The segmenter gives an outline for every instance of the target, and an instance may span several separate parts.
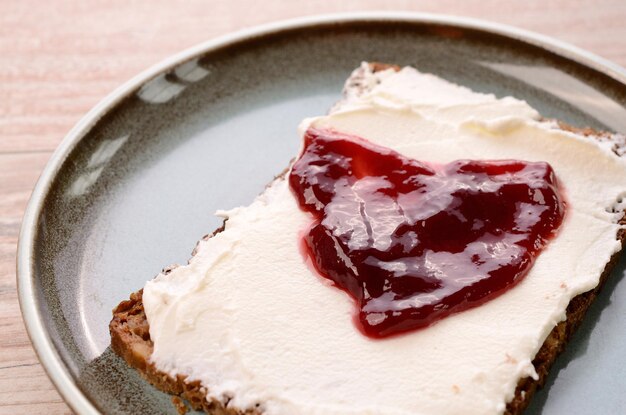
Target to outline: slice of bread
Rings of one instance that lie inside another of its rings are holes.
[[[150,337],[149,327],[142,301],[142,290],[130,295],[130,299],[122,302],[113,310],[113,318],[110,324],[111,343],[113,350],[131,366],[138,370],[146,380],[161,390],[187,400],[192,408],[214,414],[257,414],[255,409],[243,411],[215,400],[207,400],[207,390],[201,386],[199,382],[186,382],[184,375],[173,378],[167,374],[159,371],[150,360],[153,349],[153,343]],[[593,301],[617,260],[619,254],[615,254],[605,268],[597,288],[574,297],[567,307],[566,319],[555,326],[534,358],[533,363],[539,379],[528,377],[520,380],[514,397],[507,405],[505,415],[521,414],[527,406],[536,390],[542,386],[550,369],[556,358],[563,350],[570,337],[582,320],[589,306]],[[354,72],[347,82],[343,94],[343,99],[334,108],[338,108],[345,103],[358,98],[362,94],[374,87],[372,73],[388,69],[399,70],[396,66],[377,63],[371,63]],[[578,129],[559,122],[559,128],[612,144],[614,152],[621,156],[624,152],[625,136],[596,131],[589,129]],[[623,229],[616,237],[623,244],[626,237],[626,233]],[[185,408],[178,400],[174,402],[178,410]],[[221,228],[204,238],[209,238],[222,230]],[[165,275],[170,272],[171,268],[163,271]]]

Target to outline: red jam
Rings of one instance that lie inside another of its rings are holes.
[[[353,297],[358,307],[357,325],[368,337],[379,338],[425,327],[447,316],[484,303],[511,288],[527,274],[537,256],[562,222],[565,207],[553,169],[547,163],[512,160],[490,161],[458,160],[445,165],[434,165],[407,158],[398,153],[360,138],[330,130],[310,129],[305,134],[303,152],[294,165],[289,177],[290,185],[302,209],[314,215],[314,222],[304,235],[307,252],[319,273]]]

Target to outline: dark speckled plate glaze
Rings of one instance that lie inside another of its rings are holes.
[[[626,71],[583,51],[546,38],[502,26],[461,18],[397,13],[326,16],[275,24],[224,37],[180,54],[132,80],[104,100],[70,132],[41,176],[25,216],[19,245],[18,268],[21,306],[33,343],[52,380],[77,413],[176,413],[168,396],[154,390],[110,351],[108,328],[112,308],[170,263],[185,263],[197,239],[220,224],[213,211],[249,203],[275,175],[284,168],[300,147],[295,127],[303,117],[322,114],[337,100],[344,80],[363,59],[412,66],[477,90],[525,99],[547,117],[557,118],[578,126],[626,132]],[[548,388],[537,395],[528,413],[560,414],[625,413],[626,366],[622,357],[626,346],[626,286],[623,260],[548,379]]]

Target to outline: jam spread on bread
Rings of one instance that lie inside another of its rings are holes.
[[[301,208],[314,216],[313,222],[303,235],[306,252],[318,272],[352,297],[358,306],[357,325],[368,337],[379,338],[426,327],[447,316],[482,304],[511,288],[527,274],[536,258],[562,222],[565,206],[554,171],[548,163],[513,160],[484,161],[458,160],[442,166],[410,159],[390,149],[376,145],[364,139],[332,130],[309,128],[304,137],[304,149],[290,172],[289,182]]]

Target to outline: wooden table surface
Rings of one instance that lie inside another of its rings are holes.
[[[226,0],[173,2],[164,0],[66,1],[0,0],[0,414],[71,413],[47,377],[37,359],[24,328],[17,300],[15,273],[16,246],[21,219],[32,188],[51,154],[68,130],[94,105],[117,86],[147,67],[178,51],[210,38],[239,29],[275,20],[329,12],[365,10],[409,10],[463,15],[505,23],[549,35],[574,44],[626,67],[626,0],[569,1],[517,0],[506,1],[476,0],[402,1],[396,0],[291,1],[271,0],[258,1]]]

